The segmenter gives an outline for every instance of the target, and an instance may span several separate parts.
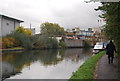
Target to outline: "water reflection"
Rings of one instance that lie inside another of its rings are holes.
[[[85,48],[87,49],[72,49],[68,50],[70,49],[66,50],[64,57],[66,60],[70,60],[74,62],[79,62],[77,61],[83,60],[81,61],[88,59],[89,56],[90,58],[91,54],[91,49]],[[87,52],[86,53],[86,51],[87,51]]]
[[[69,49],[65,50],[45,50],[29,51],[10,53],[6,53],[2,54],[2,77],[3,79],[7,78],[24,79],[50,79],[48,78],[57,79],[65,79],[69,78],[72,74],[72,72],[76,70],[80,65],[92,55],[91,50],[92,49]]]

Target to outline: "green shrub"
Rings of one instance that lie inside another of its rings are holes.
[[[66,48],[66,45],[64,41],[60,41],[59,45],[61,49],[62,48]]]
[[[10,38],[8,39],[10,40],[6,39],[5,42],[6,46],[5,44],[6,47],[21,46],[25,48],[25,49],[40,48],[58,48],[59,47],[58,40],[57,42],[56,38],[46,36],[42,36],[28,35],[24,33],[18,32],[12,32],[12,33],[6,36],[6,38]],[[15,41],[14,39],[14,43],[13,41],[12,43],[13,39],[10,39],[13,38],[17,40]],[[10,43],[11,44],[6,44],[6,43]],[[13,42],[14,45],[12,45]]]
[[[84,43],[86,45],[83,45],[87,48],[91,47],[91,45],[89,41],[87,40],[85,40]]]
[[[50,41],[49,41],[51,48],[58,48],[59,45],[57,40],[55,39],[57,38],[49,38]]]
[[[31,36],[23,33],[16,32],[12,32],[12,33],[6,36],[7,37],[11,37],[15,38],[18,42],[14,42],[17,44],[15,45],[21,46],[27,49],[32,49],[34,44],[35,43],[37,38],[35,36]]]
[[[35,48],[58,48],[58,43],[56,39],[51,37],[52,38],[44,36],[40,36],[37,41],[34,45]]]

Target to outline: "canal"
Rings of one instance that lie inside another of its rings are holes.
[[[92,49],[88,49],[78,48],[76,49],[66,49],[60,50],[62,49],[46,50],[39,50],[29,51],[19,52],[3,53],[2,56],[2,79],[69,79],[71,77],[72,73],[76,71],[86,60],[92,56]]]

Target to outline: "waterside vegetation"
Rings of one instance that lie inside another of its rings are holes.
[[[120,11],[120,2],[102,2],[102,5],[100,6],[96,9],[94,10],[100,10],[104,13],[101,15],[100,16],[102,19],[103,17],[106,22],[106,24],[104,30],[106,34],[106,38],[107,37],[109,38],[107,39],[114,40],[115,45],[116,43],[117,51],[117,52],[120,57],[120,40],[119,42],[120,36],[120,13],[119,15]]]
[[[52,23],[46,22],[42,24],[41,24],[40,28],[41,28],[40,32],[42,33],[36,35],[32,35],[32,31],[29,29],[25,29],[25,28],[21,26],[19,27],[13,32],[3,37],[2,38],[2,42],[0,42],[0,46],[2,43],[2,47],[1,45],[0,48],[5,49],[13,48],[18,47],[20,47],[28,50],[37,49],[49,49],[64,48],[62,49],[67,48],[67,45],[65,41],[64,40],[66,35],[64,29],[64,28],[59,25],[55,23]],[[88,42],[87,40],[83,42],[83,47],[89,47],[91,46],[89,40]],[[76,39],[72,39],[70,40],[74,40]]]
[[[54,24],[46,22],[47,23],[43,23],[41,26],[41,29],[42,35],[32,35],[32,31],[21,26],[19,27],[13,32],[3,37],[2,38],[0,42],[0,46],[1,44],[0,48],[3,49],[13,48],[17,47],[21,47],[25,49],[31,50],[32,49],[45,49],[58,48],[62,48],[62,45],[65,49],[65,45],[62,40],[58,43],[57,38],[56,40],[55,35],[63,35],[64,33],[64,29],[57,24]],[[53,29],[50,31],[48,30]],[[54,28],[51,28],[52,27]],[[56,32],[58,33],[55,33]]]
[[[89,59],[81,66],[80,67],[76,72],[75,71],[69,81],[74,81],[80,79],[78,80],[83,79],[93,79],[94,77],[94,72],[96,65],[99,60],[105,53],[105,51],[103,51],[95,55]]]

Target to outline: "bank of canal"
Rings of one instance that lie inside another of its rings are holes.
[[[105,51],[103,51],[95,55],[89,59],[81,66],[80,67],[76,72],[75,71],[69,81],[74,81],[74,79],[94,79],[94,74],[95,68],[97,63],[100,59],[105,53]]]

